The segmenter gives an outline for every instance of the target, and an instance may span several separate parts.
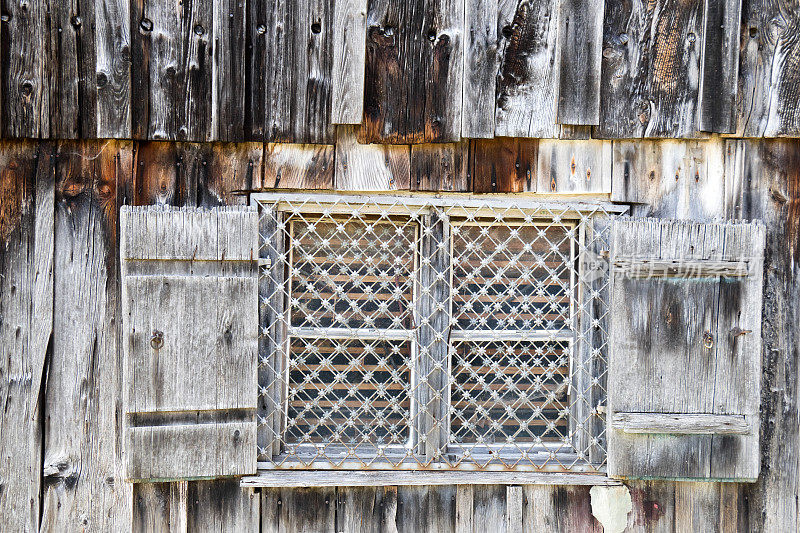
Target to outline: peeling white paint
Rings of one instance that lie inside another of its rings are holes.
[[[594,486],[590,489],[591,507],[593,516],[600,522],[604,529],[604,533],[621,533],[625,530],[627,523],[627,515],[632,511],[632,502],[629,490],[625,485],[620,486]]]

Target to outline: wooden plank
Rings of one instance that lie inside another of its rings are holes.
[[[334,488],[320,488],[318,489],[270,489],[262,491],[261,514],[261,533],[299,532],[334,533],[336,524],[336,493]]]
[[[467,176],[468,156],[468,145],[465,141],[460,143],[434,144],[420,144],[411,146],[410,163],[411,189],[418,191],[443,191],[464,192],[468,190]]]
[[[674,527],[676,531],[719,531],[720,505],[720,483],[715,483],[682,482],[675,485],[675,510]]]
[[[7,142],[0,145],[0,317],[0,402],[3,406],[0,418],[0,529],[11,531],[39,531],[42,480],[53,473],[49,468],[42,472],[43,426],[42,400],[48,361],[48,350],[53,328],[54,178],[53,145]]]
[[[742,0],[708,0],[704,5],[701,73],[699,95],[700,114],[699,123],[700,130],[721,133],[733,133],[736,129],[736,102],[738,85],[740,26]]]
[[[740,38],[739,103],[736,136],[753,137],[800,136],[800,100],[797,96],[800,89],[800,65],[796,59],[800,54],[800,42],[797,38],[796,6],[792,0],[750,0],[743,3]]]
[[[606,138],[671,137],[698,137],[697,114],[702,26],[702,1],[659,0],[655,2],[636,0],[627,3],[610,2],[606,5],[604,28],[602,73],[600,87],[600,123],[594,130],[595,137]]]
[[[675,501],[675,494],[676,486],[680,483],[660,481],[630,481],[626,483],[630,490],[632,503],[632,511],[628,515],[628,522],[626,532],[637,533],[674,533]]]
[[[386,487],[367,488],[343,487],[337,488],[336,521],[336,531],[343,531],[357,533],[365,533],[396,532],[397,487],[388,486]]]
[[[538,139],[497,138],[489,140],[478,140],[470,141],[469,148],[469,164],[468,171],[472,191],[478,193],[500,193],[535,192],[537,184],[536,177],[538,149]]]
[[[553,138],[558,136],[557,113],[558,108],[559,62],[557,57],[558,17],[558,6],[553,2],[542,0],[519,2],[515,0],[498,0],[499,74],[497,80],[497,92],[495,130],[496,136]]]
[[[256,0],[249,3],[249,32],[252,55],[249,61],[250,77],[248,138],[276,142],[333,144],[334,129],[331,120],[331,91],[333,60],[334,24],[334,10],[329,7],[330,1],[322,0],[289,1]]]
[[[169,531],[186,531],[187,482],[180,483],[138,483],[133,485],[133,506],[130,526],[130,530],[135,533],[153,533]]]
[[[474,523],[473,516],[473,486],[459,485],[456,490],[455,529],[456,533],[473,533],[474,529],[473,524]]]
[[[452,533],[455,528],[455,487],[447,486],[428,487],[410,486],[399,486],[397,490],[397,502],[396,525],[398,533],[415,533],[421,531],[435,531],[443,533]]]
[[[676,262],[669,260],[654,260],[646,259],[623,259],[614,261],[612,267],[614,271],[619,272],[629,277],[638,278],[700,278],[722,276],[726,277],[747,278],[751,273],[751,269],[746,261],[713,261],[705,260]]]
[[[512,485],[516,484],[569,485],[620,485],[619,481],[598,474],[528,471],[474,471],[452,470],[433,471],[429,470],[341,470],[337,471],[325,470],[310,471],[298,469],[291,470],[271,469],[263,469],[260,462],[258,475],[242,477],[242,486],[255,487],[312,487],[335,486],[359,486],[412,485],[417,486],[432,485]]]
[[[264,178],[261,184],[261,188],[334,189],[334,177],[335,167],[334,163],[335,147],[331,145],[269,143],[264,146]]]
[[[360,144],[357,140],[357,128],[350,126],[337,126],[335,157],[336,168],[335,179],[335,189],[363,191],[402,190],[410,189],[410,167],[411,147],[407,145],[394,145]]]
[[[593,533],[600,533],[604,530],[591,513],[591,506],[588,486],[555,486],[525,485],[523,489],[523,526],[525,531],[549,531],[564,532],[583,531]]]
[[[601,61],[602,57],[604,0],[564,0],[559,3],[559,32],[558,36],[559,58],[559,81],[558,120],[559,124],[584,125],[595,125],[599,123]]]
[[[51,84],[55,69],[49,36],[50,26],[48,16],[49,2],[11,2],[6,8],[7,21],[3,23],[2,36],[4,44],[2,51],[3,78],[2,93],[3,116],[2,125],[4,137],[49,138],[51,132]]]
[[[359,132],[359,141],[401,144],[454,142],[460,139],[462,106],[464,2],[457,0],[433,0],[425,2],[407,2],[403,0],[372,0],[368,3],[364,105],[363,125]]]
[[[656,433],[679,434],[730,434],[739,435],[750,434],[755,428],[746,419],[745,415],[685,414],[615,412],[611,418],[611,425],[616,429],[629,433]]]
[[[44,470],[47,481],[43,492],[42,513],[43,529],[58,531],[88,528],[119,530],[129,528],[131,487],[124,482],[122,440],[122,412],[123,392],[121,351],[118,339],[120,321],[117,247],[118,243],[117,210],[122,200],[122,185],[131,175],[132,145],[125,142],[106,141],[86,143],[63,143],[58,146],[55,222],[54,297],[52,353],[44,399]]]
[[[795,444],[800,434],[800,419],[798,415],[798,392],[796,376],[798,371],[797,335],[796,320],[800,295],[796,281],[797,266],[800,259],[800,244],[797,206],[800,201],[800,143],[796,140],[754,141],[739,140],[726,142],[726,178],[730,219],[763,219],[767,229],[767,249],[764,268],[764,309],[761,345],[763,364],[762,399],[761,403],[762,469],[758,484],[747,487],[741,509],[751,517],[748,531],[798,530],[798,503],[794,495],[800,491],[800,470],[794,466],[800,464],[800,451]]]
[[[726,185],[724,163],[724,141],[716,139],[705,141],[651,140],[643,141],[614,141],[613,148],[612,201],[633,203],[631,213],[636,216],[672,217],[699,220],[710,220],[726,216],[725,196]]]
[[[610,142],[594,140],[548,140],[544,139],[539,141],[537,179],[538,183],[536,188],[537,192],[564,193],[611,193],[611,181],[612,147]]]
[[[197,68],[203,68],[204,63],[211,62],[211,77],[210,130],[204,132],[207,140],[232,141],[245,141],[246,55],[246,18],[245,3],[238,0],[213,0],[212,4],[211,25],[207,27],[196,23],[190,29],[197,39],[193,38],[189,49],[191,53],[189,67],[190,75],[194,77]],[[192,135],[191,129],[187,137],[191,140],[204,140]],[[208,34],[208,45],[199,40]],[[183,32],[188,32],[190,26],[186,25]],[[191,124],[192,116],[185,120]],[[196,66],[194,53],[197,49]],[[207,58],[200,57],[204,52]],[[186,84],[191,87],[192,82]]]
[[[522,533],[523,529],[523,488],[520,486],[508,486],[506,489],[506,533]]]
[[[131,138],[131,128],[131,32],[130,5],[129,0],[95,0],[95,7],[95,76],[97,101],[96,106],[96,132],[92,135],[101,138]],[[91,113],[94,111],[84,109],[83,113]]]
[[[464,17],[465,23],[464,48],[464,70],[461,135],[466,138],[493,138],[495,134],[495,112],[497,65],[497,47],[498,43],[497,32],[498,0],[466,0]]]
[[[332,87],[331,122],[335,124],[360,124],[363,116],[363,104],[366,45],[366,26],[367,0],[334,0],[333,50],[333,59],[331,83]]]

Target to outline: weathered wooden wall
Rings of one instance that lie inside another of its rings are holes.
[[[9,0],[3,10],[0,81],[3,137],[98,138],[195,141],[257,141],[332,144],[337,124],[361,124],[359,140],[388,143],[456,142],[463,138],[522,137],[557,138],[591,134],[598,138],[703,137],[708,131],[750,137],[800,136],[800,18],[796,0],[631,1],[471,0],[195,0],[175,3],[153,0]]]
[[[466,515],[455,510],[456,487],[278,490],[241,489],[235,480],[130,485],[122,479],[118,234],[119,206],[157,204],[213,206],[246,202],[237,191],[282,185],[307,188],[440,189],[486,191],[598,191],[631,205],[638,214],[706,220],[717,218],[762,218],[768,226],[768,246],[765,269],[761,446],[763,456],[761,477],[756,484],[629,482],[634,504],[629,531],[796,531],[798,521],[800,438],[797,325],[800,315],[800,143],[796,140],[576,141],[491,140],[436,145],[404,146],[358,145],[343,129],[336,145],[232,144],[108,141],[0,142],[0,392],[0,517],[4,531],[138,530],[212,530],[315,531],[456,529]],[[589,512],[588,489],[577,487],[523,487],[522,522],[525,530],[536,530],[535,523],[556,531],[600,530]],[[472,487],[474,529],[498,530],[493,517],[507,524],[505,487]]]

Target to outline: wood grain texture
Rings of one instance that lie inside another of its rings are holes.
[[[334,162],[335,148],[331,145],[309,145],[278,143],[267,143],[264,148],[264,177],[260,188],[334,189],[334,177],[335,167]]]
[[[523,526],[525,531],[541,531],[568,532],[577,531],[593,533],[600,533],[603,529],[591,513],[591,508],[589,491],[590,487],[525,485],[523,489]]]
[[[603,30],[604,0],[561,0],[559,4],[559,32],[558,36],[559,60],[558,120],[559,124],[582,125],[594,125],[599,123],[600,88]]]
[[[726,217],[727,210],[725,200],[728,184],[725,178],[724,141],[716,139],[705,141],[659,140],[633,141],[615,141],[613,145],[612,200],[634,204],[631,213],[636,216],[670,217],[703,221]]]
[[[564,193],[611,193],[611,170],[612,148],[611,142],[594,140],[575,141],[543,139],[539,141],[537,171],[536,176],[538,183],[536,188],[537,192]]]
[[[615,220],[613,227],[611,260],[630,258],[640,261],[648,258],[678,261],[711,260],[747,260],[752,274],[744,280],[713,277],[691,280],[633,279],[617,273],[612,275],[609,378],[609,408],[612,421],[618,412],[723,414],[746,415],[754,422],[758,419],[760,374],[761,288],[764,229],[763,225],[694,223],[652,219]],[[610,476],[756,480],[759,469],[757,433],[742,435],[635,435],[620,431],[612,425],[608,445],[608,471]],[[664,376],[691,375],[691,379],[666,380]]]
[[[627,433],[680,434],[750,434],[755,428],[746,419],[745,415],[686,414],[646,413],[615,412],[611,420],[611,426]]]
[[[790,0],[749,0],[743,2],[740,43],[739,97],[737,135],[748,137],[799,136],[800,132],[800,47],[800,20],[796,3]]]
[[[455,502],[456,490],[454,486],[420,486],[406,487],[402,486],[397,488],[396,532],[401,533],[415,533],[421,531],[435,531],[443,533],[453,533],[455,528]]]
[[[407,145],[394,145],[360,144],[357,140],[357,129],[351,126],[338,126],[337,131],[335,153],[335,189],[340,190],[371,191],[392,190],[409,190],[411,185],[410,168],[411,147]]]
[[[261,491],[261,533],[299,532],[334,533],[336,524],[336,492],[334,488],[323,488],[319,489],[267,489]]]
[[[762,471],[758,483],[747,487],[739,505],[750,515],[750,531],[763,532],[779,530],[796,530],[798,526],[798,502],[795,496],[800,490],[800,452],[796,444],[800,430],[798,383],[797,321],[799,316],[800,286],[798,263],[800,251],[800,144],[797,140],[775,141],[728,141],[726,152],[726,181],[730,182],[728,199],[731,219],[762,219],[768,227],[764,274],[764,309],[762,331],[763,378],[761,404],[761,429]]]
[[[536,177],[538,157],[538,140],[534,139],[497,138],[491,139],[470,141],[469,148],[469,163],[468,172],[472,191],[478,193],[502,193],[535,192],[537,185]]]
[[[700,109],[699,130],[722,133],[733,133],[736,129],[736,103],[738,84],[740,25],[742,0],[709,0],[704,4],[703,19],[703,42],[699,102]]]
[[[18,1],[10,2],[4,7],[8,20],[3,23],[2,34],[3,46],[1,51],[2,57],[2,130],[5,137],[18,138],[49,138],[51,134],[51,104],[52,78],[56,68],[51,48],[49,14],[49,1],[33,2]]]
[[[331,122],[337,124],[360,124],[363,116],[363,101],[365,72],[367,0],[334,0],[333,5],[334,12],[333,41],[333,60],[331,77],[332,95]]]
[[[248,64],[249,70],[248,111],[246,116],[250,122],[247,129],[249,139],[276,142],[332,144],[334,131],[331,119],[331,95],[334,31],[334,11],[331,0],[254,0],[248,4],[249,13],[248,30],[252,51]]]
[[[49,344],[53,333],[53,274],[54,175],[53,146],[48,144],[36,145],[24,143],[4,142],[0,147],[0,318],[0,402],[3,406],[0,416],[0,530],[30,532],[39,531],[41,495],[43,489],[42,456],[43,437],[42,416],[48,361]]]
[[[558,7],[556,3],[545,0],[498,0],[499,73],[497,80],[497,91],[495,132],[496,136],[557,138],[559,129],[557,123],[559,68],[557,43],[558,33]]]
[[[702,3],[698,0],[660,0],[653,2],[635,0],[631,2],[609,2],[606,6],[603,39],[603,57],[600,90],[600,124],[594,129],[594,136],[602,138],[675,137],[696,137],[698,130],[697,116],[702,30]]]
[[[244,30],[244,5],[230,0],[209,0],[185,3],[178,8],[153,0],[133,0],[131,4],[132,54],[132,83],[134,97],[132,101],[132,133],[136,139],[206,141],[241,138],[243,125],[244,85],[244,69],[241,56]]]
[[[336,509],[336,532],[344,531],[358,533],[387,533],[396,532],[397,494],[397,487],[391,486],[384,487],[340,487],[336,489],[337,498]]]
[[[410,161],[411,189],[419,191],[443,191],[464,192],[468,191],[467,167],[468,163],[468,142],[436,144],[420,144],[411,146]]]
[[[498,40],[497,35],[498,0],[466,0],[464,18],[465,22],[464,35],[464,70],[461,135],[466,138],[493,138],[495,134],[495,111],[497,68],[497,52]]]
[[[368,4],[364,106],[363,124],[358,136],[361,142],[378,142],[399,144],[452,142],[460,139],[462,109],[464,2],[456,0],[433,0],[422,2],[407,2],[403,0],[370,0]]]
[[[129,526],[131,487],[125,483],[122,465],[123,451],[121,442],[123,389],[118,328],[120,321],[117,212],[122,184],[131,174],[132,146],[126,142],[105,141],[88,143],[63,143],[58,146],[56,170],[54,324],[51,359],[44,402],[44,472],[46,483],[43,494],[42,511],[43,530],[61,531],[86,529],[119,530]]]
[[[131,43],[130,0],[95,0],[94,18],[95,28],[94,42],[95,46],[95,74],[93,78],[96,84],[96,131],[93,136],[101,138],[131,138],[131,124]],[[84,113],[92,113],[92,110],[85,110]]]

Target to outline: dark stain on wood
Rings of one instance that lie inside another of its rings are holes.
[[[538,139],[497,138],[484,140],[471,140],[469,147],[469,165],[468,169],[472,192],[480,193],[506,193],[531,192],[536,190],[536,170],[538,150]]]

